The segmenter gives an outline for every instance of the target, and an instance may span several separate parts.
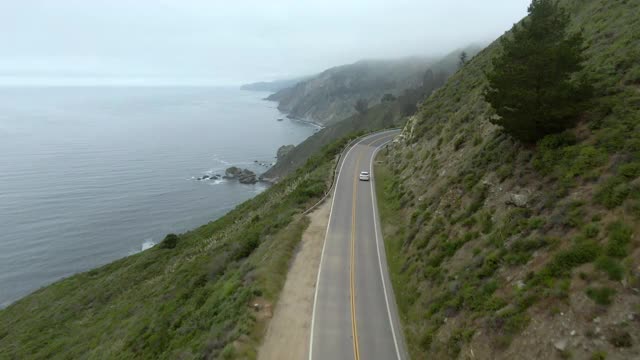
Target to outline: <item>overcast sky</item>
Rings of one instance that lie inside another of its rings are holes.
[[[487,43],[500,35],[525,15],[530,0],[326,0],[319,1],[291,0],[1,0],[0,5],[0,78],[25,79],[58,77],[81,78],[125,79],[130,78],[192,80],[205,83],[232,84],[315,73],[332,66],[353,62],[365,58],[392,58],[413,55],[429,55],[442,54],[472,43]]]

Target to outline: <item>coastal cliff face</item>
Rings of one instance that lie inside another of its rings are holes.
[[[421,102],[439,88],[444,85],[448,78],[458,70],[460,53],[464,51],[470,59],[483,48],[478,45],[470,45],[463,49],[459,49],[433,61],[423,60],[428,65],[425,71],[417,71],[422,68],[417,59],[413,60],[414,68],[408,69],[409,60],[399,60],[395,62],[388,61],[387,68],[403,68],[403,71],[387,72],[388,77],[395,78],[391,83],[402,82],[407,87],[396,95],[392,92],[382,91],[380,87],[354,86],[350,92],[344,91],[344,87],[335,86],[338,78],[348,81],[356,76],[356,68],[363,67],[366,62],[330,69],[318,76],[272,95],[269,100],[280,101],[280,111],[290,111],[294,114],[305,113],[309,114],[320,112],[329,114],[330,120],[323,129],[288,151],[286,155],[278,157],[278,162],[262,176],[273,181],[283,177],[299,168],[314,154],[332,142],[342,137],[352,134],[402,126],[410,116],[416,112]],[[369,108],[357,114],[353,106],[358,99],[364,98],[373,93],[378,102],[368,102]],[[318,106],[306,107],[306,101],[320,101]],[[297,104],[296,109],[291,110],[291,104]],[[344,109],[333,113],[332,109]],[[402,76],[410,76],[403,80]]]
[[[292,118],[310,121],[323,125],[330,125],[348,118],[358,113],[355,106],[358,101],[363,101],[370,108],[378,104],[391,101],[409,91],[426,87],[426,95],[444,83],[446,79],[458,70],[460,53],[465,52],[470,60],[484,47],[479,45],[470,45],[463,49],[459,49],[440,57],[425,58],[415,57],[391,60],[364,60],[351,64],[331,68],[317,75],[298,82],[294,85],[281,89],[268,97],[267,100],[276,101],[280,111],[287,113]]]
[[[342,120],[356,113],[354,106],[357,101],[362,99],[366,101],[369,107],[379,103],[384,94],[389,93],[395,96],[400,95],[404,90],[416,88],[422,85],[423,75],[433,61],[425,58],[407,58],[409,59],[382,61],[361,61],[353,64],[331,68],[312,78],[298,83],[292,87],[280,90],[266,99],[279,102],[278,108],[293,118],[311,121],[324,125]]]

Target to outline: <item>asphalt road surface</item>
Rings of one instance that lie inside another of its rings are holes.
[[[384,246],[379,223],[374,189],[375,175],[372,168],[375,153],[386,143],[399,134],[398,130],[371,135],[363,139],[351,148],[342,161],[333,196],[330,216],[317,280],[312,319],[309,360],[371,359],[392,360],[408,359],[402,334],[392,287],[388,274]],[[358,175],[362,171],[372,172],[371,181],[359,181]]]

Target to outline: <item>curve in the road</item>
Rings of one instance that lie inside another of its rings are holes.
[[[373,160],[378,150],[399,132],[390,131],[363,138],[348,150],[341,163],[333,194],[329,222],[326,232],[316,284],[311,326],[311,336],[309,346],[309,359],[404,359],[406,353],[394,299],[386,264],[386,257],[380,233],[374,188]],[[371,182],[359,182],[358,175],[361,170],[368,170],[372,176]],[[360,168],[364,156],[369,169]],[[354,179],[344,179],[350,173]]]

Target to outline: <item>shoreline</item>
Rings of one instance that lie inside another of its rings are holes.
[[[91,104],[120,104],[130,93],[152,99],[138,104],[144,113],[137,127],[149,132],[154,128],[166,141],[165,146],[176,149],[164,160],[158,152],[145,150],[153,148],[155,140],[148,138],[133,145],[124,131],[118,131],[92,143],[102,151],[96,154],[79,151],[63,162],[60,157],[46,163],[26,179],[14,176],[22,167],[11,167],[5,173],[9,180],[5,186],[16,194],[35,194],[27,197],[17,196],[3,204],[3,209],[22,208],[30,210],[23,212],[7,211],[9,220],[15,223],[3,238],[21,238],[19,245],[0,247],[7,254],[15,255],[16,260],[3,264],[4,277],[0,283],[0,309],[5,309],[42,288],[79,273],[83,273],[141,252],[152,242],[158,244],[167,233],[187,232],[224,216],[238,205],[272,187],[276,179],[259,179],[267,168],[254,163],[254,159],[267,159],[270,163],[275,162],[275,150],[283,144],[297,143],[313,135],[313,128],[291,123],[275,124],[270,120],[280,116],[279,111],[261,101],[261,96],[232,89],[195,90],[178,88],[165,89],[141,88],[118,90],[98,88],[94,91],[71,89],[56,92],[56,103],[65,104],[79,99]],[[15,116],[27,116],[33,107],[40,109],[46,117],[66,126],[74,121],[74,115],[52,112],[31,104],[33,99],[49,95],[51,90],[44,88],[35,93],[7,92],[7,98],[16,100]],[[204,131],[185,130],[196,146],[181,147],[182,138],[170,135],[173,127],[168,121],[157,121],[154,115],[167,98],[179,102],[202,102],[202,106],[175,107],[166,117],[184,118],[178,127],[187,129],[201,126]],[[126,124],[131,109],[123,106],[117,121],[109,125],[90,115],[75,131],[82,134]],[[232,164],[255,171],[258,182],[254,185],[241,185],[229,180],[221,181],[224,169]],[[233,110],[212,118],[209,114],[219,101]],[[234,132],[227,136],[215,131],[219,121],[239,123],[225,130]],[[58,227],[57,232],[49,234],[37,227],[45,220]],[[57,149],[53,141],[37,145],[45,155]],[[81,137],[70,137],[68,147],[81,149],[84,145]],[[79,169],[76,176],[62,176],[64,167]],[[219,179],[197,182],[197,178],[218,173]],[[131,161],[123,151],[143,150]],[[37,255],[37,262],[21,260],[26,253]],[[247,151],[243,142],[255,143],[258,151]],[[54,187],[79,196],[59,196]],[[63,247],[73,250],[53,252],[48,249]],[[116,165],[119,171],[112,174],[108,169]],[[38,271],[38,266],[51,269],[45,273]],[[246,129],[259,128],[258,136]],[[135,202],[121,194],[135,195]],[[43,124],[35,134],[45,133]],[[36,125],[44,121],[39,118],[33,120]],[[47,177],[47,186],[42,183],[42,176]],[[46,202],[38,201],[40,196],[48,198]],[[52,135],[66,138],[62,132]]]
[[[285,111],[280,108],[280,101],[268,99],[272,95],[276,92],[270,92],[270,95],[262,99],[264,101],[276,103],[278,111],[286,117],[287,119],[311,125],[321,130],[325,128],[325,126],[313,120],[306,118],[301,118],[293,116],[289,112]],[[250,90],[243,90],[246,91],[252,91]]]
[[[312,120],[308,119],[298,118],[291,115],[285,112],[283,112],[289,120],[295,121],[311,125],[315,127],[320,130],[324,129],[326,127],[325,126]]]

